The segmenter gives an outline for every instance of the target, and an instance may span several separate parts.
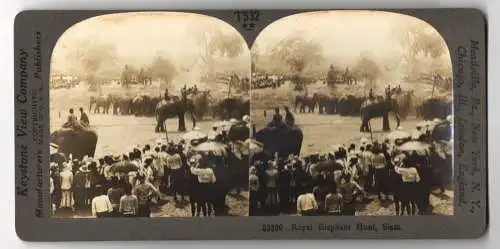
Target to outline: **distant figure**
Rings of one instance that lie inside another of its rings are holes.
[[[79,108],[80,112],[80,123],[84,126],[89,126],[89,119],[87,115],[84,111],[82,107]]]
[[[77,118],[75,114],[74,115],[74,110],[71,108],[69,111],[69,116],[68,114],[67,122],[63,124],[63,128],[76,128],[77,124]]]
[[[390,99],[391,97],[391,86],[389,86],[391,85],[387,86],[385,90],[386,98],[386,99]]]
[[[295,125],[295,121],[294,116],[291,112],[287,106],[284,106],[285,112],[285,123],[289,126],[293,127]]]
[[[264,110],[263,115],[265,117],[267,117],[267,112],[268,111]]]
[[[167,101],[167,103],[170,99],[169,93],[168,89],[165,89],[164,96],[165,101]]]
[[[369,99],[373,101],[374,99],[373,90],[374,89],[370,88],[369,95]]]

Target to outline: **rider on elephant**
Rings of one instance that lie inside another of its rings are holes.
[[[192,89],[193,93],[193,94],[197,94],[198,90],[196,83],[193,87],[193,91]]]
[[[385,92],[386,98],[387,100],[391,99],[391,86],[389,85],[385,88]]]
[[[283,118],[281,114],[280,113],[279,107],[276,107],[275,110],[275,114],[273,116],[272,120],[268,126],[273,127],[281,127],[283,124]]]
[[[168,89],[165,89],[164,97],[165,101],[169,102],[170,98]]]
[[[294,116],[289,109],[288,106],[284,106],[285,112],[286,113],[285,116],[285,122],[288,126],[292,127],[295,126],[295,120]]]
[[[370,88],[369,93],[369,99],[370,101],[374,101],[375,97],[373,93],[373,88]]]
[[[181,93],[182,99],[186,99],[187,97],[187,87],[188,86],[184,85],[181,90]]]
[[[80,123],[85,126],[88,126],[89,124],[89,119],[87,115],[84,111],[82,107],[79,108],[80,112]]]
[[[75,114],[74,115],[74,110],[71,108],[69,111],[69,113],[68,118],[66,123],[64,123],[62,127],[65,128],[71,128],[75,129],[80,128],[77,126],[81,126],[78,124],[78,120]]]

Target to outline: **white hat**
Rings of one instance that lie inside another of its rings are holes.
[[[364,137],[362,137],[361,140],[361,144],[366,144],[368,141],[368,139]]]
[[[447,121],[451,123],[452,121],[453,123],[453,116],[452,115],[448,115],[446,118]]]
[[[242,119],[244,120],[242,121],[249,122],[250,121],[250,117],[248,115],[244,115]]]

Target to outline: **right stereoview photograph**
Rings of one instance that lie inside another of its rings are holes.
[[[249,215],[254,216],[298,215],[307,216],[391,216],[454,215],[454,201],[452,152],[453,148],[452,75],[451,59],[447,45],[437,30],[426,22],[411,16],[379,11],[342,10],[311,12],[285,17],[269,25],[261,32],[252,46],[251,109],[251,121],[254,127],[253,136],[255,147],[249,171],[250,206]]]

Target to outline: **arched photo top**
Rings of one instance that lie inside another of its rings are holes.
[[[370,61],[377,65],[377,80],[386,85],[409,81],[415,81],[419,79],[437,77],[447,81],[442,86],[445,93],[451,97],[452,64],[449,49],[444,39],[432,25],[418,18],[408,15],[382,11],[358,10],[334,10],[330,11],[315,11],[291,15],[280,19],[267,26],[257,37],[251,49],[254,70],[264,69],[286,74],[290,73],[308,75],[325,74],[331,66],[343,71],[347,69],[359,69],[366,74],[368,69],[360,69],[362,62]],[[433,86],[429,84],[422,96],[431,96]]]
[[[59,38],[54,48],[51,59],[51,75],[77,75],[81,78],[98,78],[104,81],[118,80],[122,75],[126,66],[138,71],[143,68],[151,77],[169,82],[176,86],[193,83],[208,74],[215,74],[221,71],[229,71],[245,77],[250,73],[250,52],[245,40],[237,30],[229,24],[217,18],[199,14],[179,12],[156,12],[128,12],[102,15],[87,19],[75,24],[66,30]],[[163,70],[155,70],[154,64],[161,59]]]

